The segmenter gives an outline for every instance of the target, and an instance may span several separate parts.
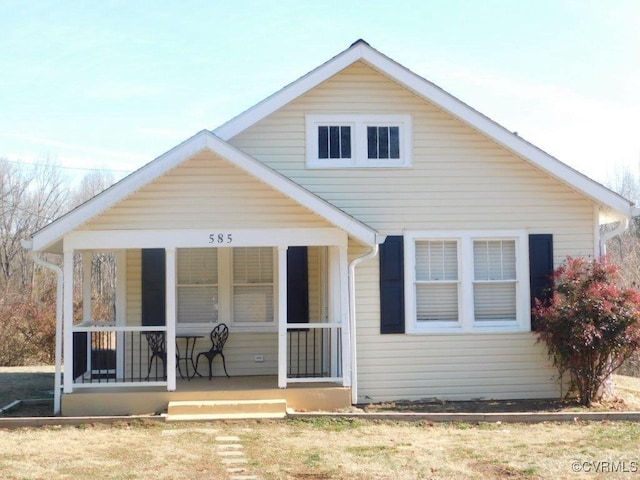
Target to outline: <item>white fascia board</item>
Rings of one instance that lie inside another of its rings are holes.
[[[516,135],[437,86],[369,46],[363,42],[356,42],[354,45],[305,75],[216,129],[214,133],[226,141],[284,106],[357,61],[361,60],[437,106],[498,143],[531,164],[600,204],[613,209],[628,217],[633,214],[633,203],[565,164]]]
[[[495,141],[530,163],[571,187],[579,191],[597,202],[610,207],[629,217],[632,213],[633,203],[572,168],[523,139],[440,88],[377,51],[371,48],[363,48],[363,60],[383,73],[390,76],[408,88],[462,121]]]
[[[246,129],[312,89],[362,58],[362,50],[364,46],[362,43],[357,43],[308,73],[268,97],[212,131],[217,136],[227,141]]]
[[[92,218],[106,210],[177,165],[183,160],[206,148],[207,144],[207,137],[211,135],[209,131],[203,130],[139,169],[86,202],[56,220],[33,235],[33,249],[37,251],[43,251],[59,240],[66,234],[72,231]]]

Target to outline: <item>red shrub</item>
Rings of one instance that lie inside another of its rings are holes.
[[[640,293],[632,289],[620,289],[617,285],[619,275],[617,267],[604,259],[596,260],[568,257],[566,263],[554,271],[554,285],[552,298],[545,304],[536,299],[534,314],[539,321],[538,341],[544,342],[555,365],[558,369],[561,377],[565,372],[569,372],[572,383],[576,388],[582,404],[587,405],[598,398],[603,381],[640,347]]]

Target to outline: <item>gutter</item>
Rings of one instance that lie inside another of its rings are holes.
[[[349,274],[349,320],[350,338],[351,370],[350,374],[351,378],[351,388],[352,404],[357,404],[357,366],[356,343],[356,317],[355,294],[355,268],[361,263],[377,256],[379,249],[379,244],[384,242],[386,236],[376,235],[376,243],[368,253],[351,261],[348,268]]]
[[[55,357],[54,392],[54,415],[59,415],[61,411],[61,379],[62,373],[61,369],[62,349],[62,321],[63,313],[62,309],[63,305],[63,272],[61,268],[46,261],[39,257],[33,249],[33,240],[21,240],[22,247],[30,252],[35,263],[56,272],[57,280],[56,322]]]

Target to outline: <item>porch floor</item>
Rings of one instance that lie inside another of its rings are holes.
[[[62,395],[62,416],[126,415],[164,413],[170,401],[250,400],[285,399],[288,407],[300,411],[334,411],[351,406],[351,389],[331,382],[305,383],[293,383],[282,389],[277,388],[277,376],[241,376],[228,378],[224,377],[215,377],[210,381],[205,377],[188,380],[177,378],[176,391],[170,392],[164,387],[90,387],[78,388],[72,393]]]

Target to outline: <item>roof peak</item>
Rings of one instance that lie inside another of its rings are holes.
[[[350,48],[360,43],[362,43],[370,47],[372,46],[368,43],[368,42],[361,38],[359,39],[358,39],[354,42],[351,44],[349,48]]]

